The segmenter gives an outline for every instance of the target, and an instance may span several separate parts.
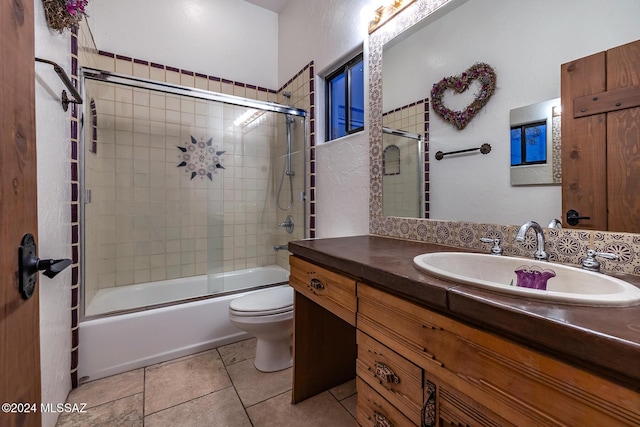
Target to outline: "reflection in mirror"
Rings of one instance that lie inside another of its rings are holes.
[[[490,100],[461,132],[432,113],[425,123],[428,133],[429,195],[429,218],[499,224],[520,224],[529,219],[546,225],[552,218],[562,217],[561,185],[538,185],[512,186],[510,175],[509,113],[512,109],[560,96],[560,65],[581,57],[632,41],[640,38],[640,28],[635,20],[640,14],[640,2],[633,0],[616,0],[615,7],[599,0],[514,2],[510,0],[468,0],[449,2],[456,7],[426,24],[419,22],[394,40],[386,40],[384,46],[376,46],[377,32],[386,31],[385,26],[370,35],[371,51],[382,48],[380,72],[372,74],[371,87],[377,87],[379,77],[382,82],[382,100],[370,99],[373,110],[378,102],[383,115],[430,96],[432,86],[444,77],[458,75],[474,63],[485,62],[493,67],[497,75],[496,91]],[[433,153],[478,146],[486,142],[492,146],[491,156],[462,156],[443,162],[434,162]],[[412,20],[406,14],[417,13],[421,6],[433,4],[436,0],[418,0],[386,25],[401,25]],[[448,92],[444,98],[446,107],[456,109],[455,94]],[[380,214],[386,211],[384,195]],[[372,144],[379,144],[373,132]],[[383,126],[389,126],[383,117]]]
[[[422,137],[417,134],[395,129],[383,127],[383,203],[385,216],[414,217],[424,217],[424,205],[422,201],[423,187],[424,166],[423,145]]]
[[[510,167],[511,185],[561,184],[561,173],[560,162],[561,158],[560,145],[560,98],[554,99],[510,110],[510,132],[511,158]]]

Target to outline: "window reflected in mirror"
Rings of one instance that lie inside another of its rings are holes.
[[[533,123],[511,127],[511,166],[517,166],[546,163],[547,159],[547,148],[546,144],[547,140],[547,134],[546,121]]]

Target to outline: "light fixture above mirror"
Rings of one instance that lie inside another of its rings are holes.
[[[374,16],[369,25],[369,33],[371,33],[382,26],[405,8],[416,0],[393,0],[387,5],[383,5],[379,7],[375,10]]]

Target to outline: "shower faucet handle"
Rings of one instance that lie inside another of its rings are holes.
[[[281,227],[283,227],[286,229],[287,233],[291,234],[292,233],[294,228],[294,223],[292,215],[288,215],[285,220],[284,222],[277,224]]]

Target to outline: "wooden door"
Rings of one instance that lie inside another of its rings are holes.
[[[619,93],[617,100],[613,99],[614,107],[616,102],[627,103],[630,108],[625,108],[607,113],[607,189],[608,211],[608,230],[640,233],[640,106],[640,69],[640,41],[628,44],[607,51],[607,91]]]
[[[564,218],[563,225],[571,227],[567,222],[567,214],[571,209],[587,219],[582,219],[575,227],[580,228],[640,233],[640,40],[567,63],[561,66],[562,131],[563,205]]]
[[[39,308],[38,291],[29,300],[23,300],[18,290],[18,249],[23,235],[27,233],[37,234],[35,111],[34,30],[33,1],[12,0],[2,2],[0,8],[0,93],[0,288],[0,403],[27,403],[36,405],[36,413],[25,413],[25,408],[9,407],[17,412],[7,412],[4,405],[0,414],[0,425],[9,427],[16,426],[41,426],[40,406],[41,394],[40,387]]]

